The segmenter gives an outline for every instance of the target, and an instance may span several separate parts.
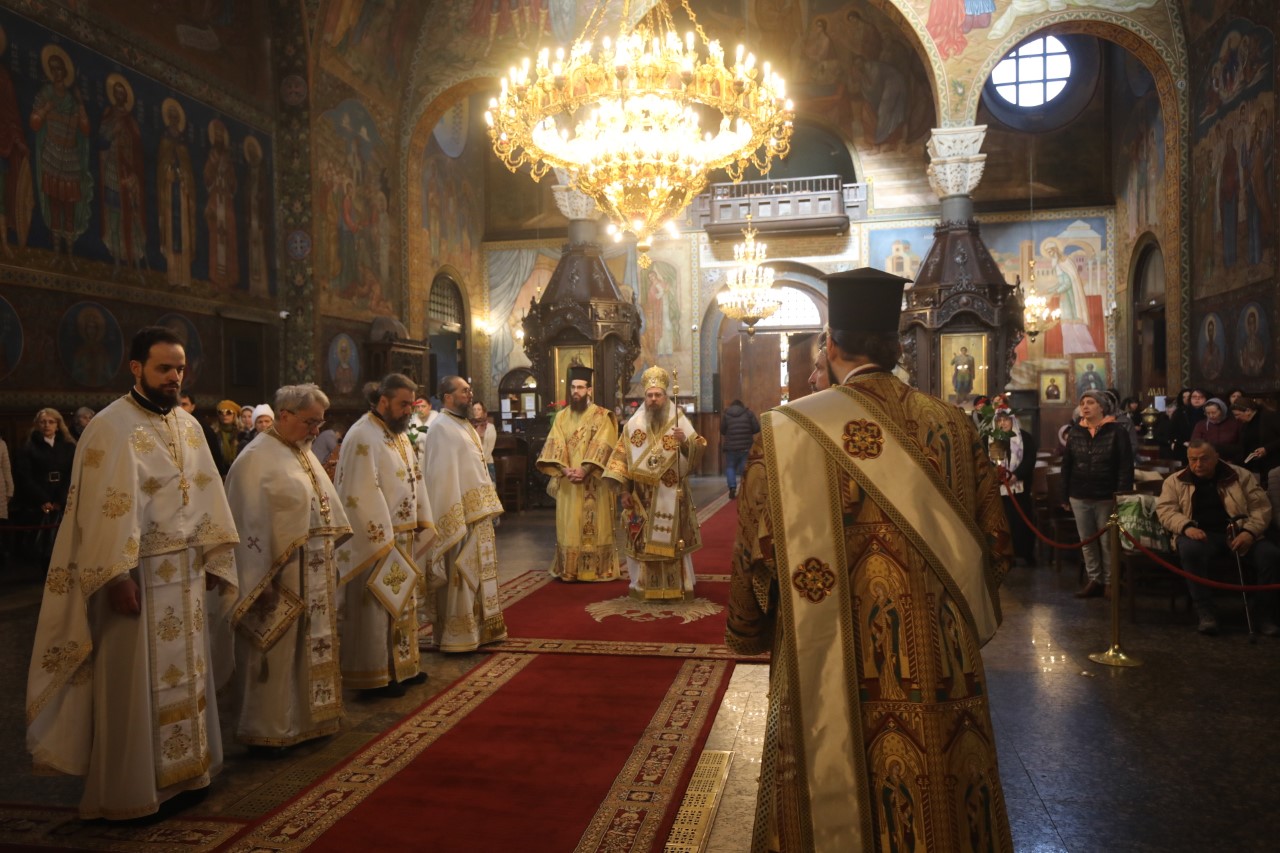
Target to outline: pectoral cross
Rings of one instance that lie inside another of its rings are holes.
[[[186,478],[185,474],[181,474],[178,485],[182,493],[182,502],[184,506],[189,505],[189,494],[190,484]]]

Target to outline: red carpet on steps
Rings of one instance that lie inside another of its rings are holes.
[[[329,851],[416,849],[439,851],[632,851],[661,850],[733,669],[732,662],[592,656],[498,654],[238,841],[232,848]]]

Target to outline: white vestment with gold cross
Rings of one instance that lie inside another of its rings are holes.
[[[410,678],[420,673],[417,606],[430,544],[435,535],[431,511],[416,451],[405,433],[392,433],[375,413],[367,413],[350,428],[343,440],[335,476],[336,488],[353,534],[337,551],[338,572],[345,598],[340,656],[343,681],[347,688],[372,689]]]
[[[185,790],[206,787],[223,762],[215,692],[218,673],[231,670],[228,616],[237,585],[232,547],[238,538],[218,474],[198,421],[178,408],[160,416],[127,396],[109,405],[90,422],[77,446],[66,510],[50,562],[28,678],[27,741],[37,770],[87,776],[80,817],[122,819],[154,814],[163,801]],[[139,584],[140,615],[121,615],[109,608],[107,587],[128,578]],[[215,592],[205,593],[209,575],[224,581]],[[214,634],[224,638],[214,655]]]
[[[241,593],[231,620],[236,627],[236,681],[240,688],[237,738],[246,744],[283,747],[336,732],[343,712],[341,676],[338,657],[336,548],[352,534],[335,487],[308,446],[291,445],[272,430],[237,456],[226,477],[226,491],[241,539],[235,553]]]
[[[496,545],[493,521],[503,510],[487,471],[479,436],[467,420],[446,409],[433,423],[425,441],[425,455],[428,474],[428,491],[437,514],[437,540],[433,546],[432,584],[441,583],[430,601],[434,646],[446,652],[463,652],[507,638],[507,630],[499,602]]]

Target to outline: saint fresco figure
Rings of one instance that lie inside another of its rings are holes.
[[[102,193],[102,239],[114,259],[113,277],[118,277],[122,262],[131,268],[136,268],[140,280],[146,264],[145,186],[143,172],[145,158],[139,124],[133,113],[135,98],[131,85],[120,73],[112,73],[107,77],[106,87],[109,103],[103,114],[98,130],[100,177]]]
[[[0,248],[7,257],[13,257],[9,239],[9,228],[12,227],[19,247],[25,246],[29,230],[34,203],[29,160],[30,152],[25,137],[25,132],[12,77],[4,65],[0,63]],[[8,36],[0,26],[0,57],[6,52]]]
[[[172,98],[165,98],[161,110],[165,129],[158,146],[156,171],[157,177],[158,218],[161,243],[161,253],[166,259],[167,280],[172,286],[189,287],[191,283],[191,265],[194,252],[195,220],[195,187],[189,149],[183,137],[186,126],[185,112],[179,102]]]
[[[247,136],[243,148],[248,169],[246,183],[246,224],[248,240],[249,292],[251,296],[269,297],[269,291],[265,235],[267,219],[264,211],[267,197],[267,177],[263,168],[263,151],[260,143],[254,136]]]
[[[208,125],[208,135],[211,147],[203,172],[205,186],[208,196],[204,209],[204,215],[208,233],[209,248],[208,257],[210,282],[229,289],[239,282],[238,244],[236,229],[235,196],[237,189],[237,180],[230,152],[228,130],[221,120],[215,119]]]
[[[69,56],[60,46],[49,44],[41,50],[41,62],[47,82],[36,95],[29,121],[30,127],[35,132],[36,173],[41,213],[51,232],[56,266],[64,264],[58,253],[65,252],[65,264],[76,270],[72,254],[73,244],[88,228],[93,190],[93,180],[89,166],[89,144],[90,122],[83,101],[74,87],[75,69]]]
[[[962,346],[957,354],[953,356],[950,363],[953,368],[952,382],[957,399],[963,399],[972,393],[976,368],[976,360],[969,352],[967,347]]]

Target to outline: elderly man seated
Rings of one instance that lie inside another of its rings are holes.
[[[1271,520],[1272,510],[1267,496],[1251,472],[1221,460],[1213,444],[1194,438],[1186,444],[1188,467],[1169,476],[1164,482],[1156,509],[1161,524],[1175,537],[1182,568],[1200,577],[1206,577],[1214,559],[1231,554],[1253,562],[1260,585],[1280,582],[1280,548],[1262,537]],[[1218,629],[1211,588],[1189,580],[1189,592],[1199,615],[1198,632],[1215,636]],[[1258,593],[1255,603],[1261,631],[1265,636],[1280,636],[1275,610],[1277,593]]]

